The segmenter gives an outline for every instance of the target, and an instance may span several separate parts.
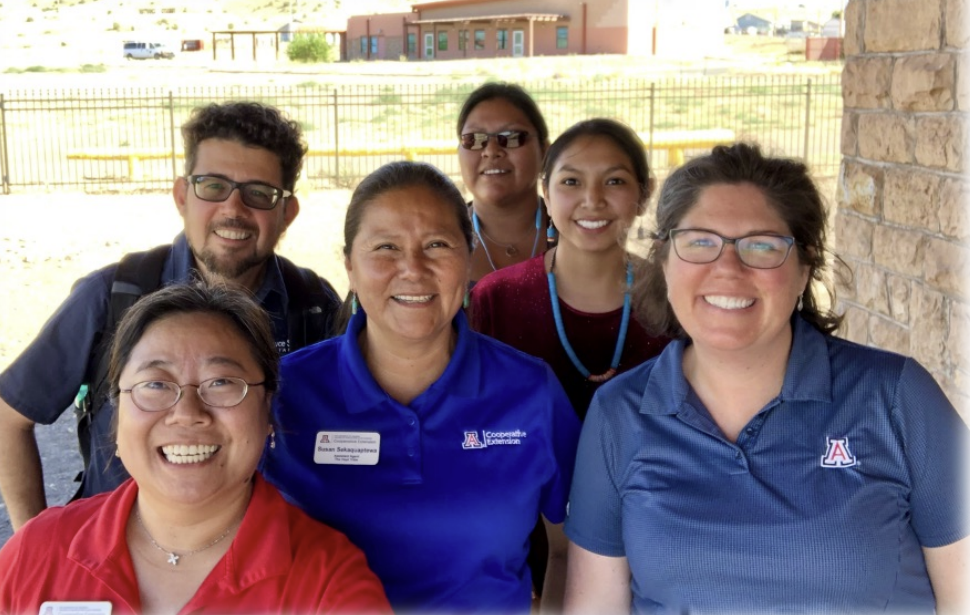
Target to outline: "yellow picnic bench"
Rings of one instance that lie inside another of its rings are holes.
[[[406,160],[413,161],[419,156],[456,154],[458,146],[457,139],[435,140],[416,141],[409,144],[391,145],[385,143],[373,144],[342,144],[338,147],[332,144],[324,146],[310,147],[306,156],[336,156],[357,157],[387,155],[400,155]]]
[[[172,158],[172,151],[167,149],[143,150],[129,150],[121,148],[96,148],[86,150],[70,152],[66,156],[70,160],[127,161],[128,179],[133,180],[142,180],[141,160],[163,160]],[[180,160],[183,156],[183,152],[178,152],[174,155]]]
[[[717,145],[734,143],[736,137],[734,131],[727,129],[704,129],[700,130],[666,131],[655,131],[652,135],[646,131],[638,134],[648,150],[652,144],[653,150],[665,150],[667,154],[668,166],[674,168],[681,166],[685,161],[685,151],[691,149],[710,149]]]
[[[455,139],[415,141],[407,144],[390,145],[386,143],[370,144],[351,144],[310,146],[306,156],[329,156],[354,157],[398,155],[407,160],[414,160],[419,156],[456,154],[458,145]],[[655,131],[651,137],[650,133],[638,133],[648,150],[652,146],[653,150],[666,150],[669,167],[681,166],[685,159],[685,151],[692,149],[710,149],[716,145],[732,143],[735,139],[734,131],[726,129],[708,129],[702,130],[668,131]],[[128,179],[136,181],[142,179],[141,160],[169,160],[172,155],[171,150],[161,149],[142,150],[119,148],[97,148],[67,153],[67,159],[75,160],[127,161]],[[181,152],[175,152],[176,159],[181,160],[185,154]]]

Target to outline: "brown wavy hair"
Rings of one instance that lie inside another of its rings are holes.
[[[821,332],[831,334],[840,326],[843,317],[835,312],[835,286],[823,276],[827,268],[826,232],[827,210],[805,164],[791,159],[765,156],[756,144],[738,143],[730,146],[716,146],[709,155],[693,159],[674,171],[665,181],[658,198],[654,240],[640,268],[634,293],[639,317],[657,332],[673,337],[686,338],[686,334],[667,300],[667,287],[662,268],[670,254],[669,232],[674,229],[694,206],[705,189],[718,184],[750,184],[760,189],[769,204],[787,224],[795,240],[795,252],[800,263],[808,265],[811,280],[802,296],[801,316]],[[823,288],[829,298],[829,308],[820,307],[815,287]],[[838,276],[844,276],[849,269],[838,256],[832,255]]]

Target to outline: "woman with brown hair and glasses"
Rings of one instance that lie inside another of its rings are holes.
[[[472,92],[464,102],[457,121],[459,144],[458,154],[462,177],[466,189],[472,196],[469,206],[476,243],[472,258],[471,282],[475,282],[488,273],[529,259],[544,252],[548,243],[554,238],[538,190],[538,183],[542,160],[549,143],[548,127],[536,103],[524,89],[517,85],[506,83],[486,83]]]
[[[855,344],[833,336],[842,318],[817,293],[827,285],[826,211],[804,163],[764,156],[755,145],[738,144],[690,161],[666,179],[657,206],[655,239],[640,278],[645,290],[640,307],[648,323],[675,338],[659,356],[607,383],[594,397],[581,437],[565,530],[570,540],[566,608],[569,613],[761,613],[768,612],[843,613],[967,613],[963,596],[968,562],[965,465],[969,430],[929,373],[911,358]]]

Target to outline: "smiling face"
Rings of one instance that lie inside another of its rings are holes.
[[[118,397],[118,453],[125,467],[138,484],[141,494],[169,503],[200,504],[234,500],[242,490],[248,489],[269,432],[270,397],[262,386],[251,386],[247,395],[239,405],[229,408],[212,408],[203,404],[194,387],[185,388],[178,403],[167,411],[145,412],[136,407],[129,394],[123,393]],[[177,313],[152,322],[134,347],[119,379],[120,389],[127,389],[137,383],[156,380],[193,385],[219,376],[241,378],[250,383],[260,383],[264,377],[249,347],[236,327],[225,317],[204,313]]]
[[[791,339],[790,319],[800,294],[804,291],[809,278],[809,268],[799,262],[798,251],[794,249],[782,266],[774,269],[754,269],[741,264],[733,245],[725,245],[721,256],[713,263],[695,264],[684,262],[669,248],[664,266],[669,302],[681,325],[698,349],[765,352],[787,348]],[[695,228],[711,230],[726,237],[739,237],[754,233],[792,235],[788,225],[767,202],[762,191],[750,184],[715,184],[703,190],[696,203],[677,224],[676,228]]]
[[[462,147],[457,148],[464,186],[472,193],[475,204],[488,204],[495,207],[516,206],[520,203],[529,202],[534,207],[537,196],[538,177],[545,145],[539,141],[535,129],[524,112],[505,99],[497,98],[481,102],[472,110],[461,129],[461,134],[472,133],[494,133],[512,130],[525,131],[529,133],[523,145],[510,149],[502,148],[493,136],[482,150],[468,150]]]
[[[584,136],[577,139],[563,151],[553,165],[544,191],[548,211],[559,233],[559,249],[575,249],[587,252],[624,249],[626,234],[636,216],[642,212],[643,203],[638,181],[629,157],[609,138]]]
[[[271,256],[280,238],[299,212],[299,204],[295,196],[280,200],[273,210],[261,210],[250,208],[243,204],[239,190],[234,190],[225,202],[209,202],[198,198],[185,179],[178,178],[173,187],[173,195],[180,214],[183,218],[186,237],[197,263],[205,274],[212,274],[249,285],[256,278],[260,277],[265,263]],[[193,175],[216,175],[238,182],[256,181],[282,188],[282,174],[278,157],[268,150],[221,139],[206,139],[199,144]]]
[[[367,330],[371,342],[401,346],[417,341],[424,342],[450,340],[452,320],[461,307],[469,277],[470,258],[468,245],[457,220],[454,207],[428,187],[412,186],[385,192],[367,203],[349,254],[345,262],[351,289],[357,293],[359,303],[368,315]]]

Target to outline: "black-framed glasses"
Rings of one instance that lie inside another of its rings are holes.
[[[133,403],[141,410],[147,412],[159,412],[173,407],[179,402],[186,387],[195,387],[198,395],[202,402],[210,407],[228,408],[240,404],[246,397],[250,387],[265,385],[265,381],[256,383],[249,383],[240,378],[230,377],[217,377],[195,384],[179,384],[169,381],[153,380],[136,383],[127,389],[121,389],[120,393],[130,394]]]
[[[509,130],[496,133],[475,132],[462,134],[460,137],[460,144],[464,149],[471,150],[481,150],[486,147],[490,139],[494,137],[499,146],[506,149],[512,149],[520,147],[526,142],[529,133],[525,131]]]
[[[239,189],[242,201],[248,207],[261,210],[271,210],[276,206],[280,199],[290,197],[293,192],[261,182],[236,182],[219,175],[191,175],[184,178],[191,185],[196,196],[204,201],[215,202],[225,202],[234,190]]]
[[[707,229],[670,229],[668,236],[678,257],[685,262],[697,264],[704,264],[713,262],[719,258],[723,251],[725,244],[734,244],[736,252],[741,262],[748,267],[759,269],[772,269],[780,267],[787,259],[794,244],[794,238],[790,236],[763,234],[754,234],[733,238],[725,237]]]

